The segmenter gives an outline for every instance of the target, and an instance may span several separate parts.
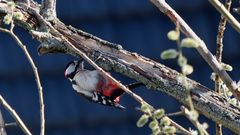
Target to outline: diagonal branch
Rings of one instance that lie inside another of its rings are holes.
[[[84,53],[73,45],[72,44],[72,43],[67,40],[64,36],[51,26],[50,25],[48,22],[41,18],[41,16],[37,15],[39,17],[37,18],[41,20],[41,22],[48,26],[56,33],[58,33],[58,36],[60,36],[64,43],[70,46],[77,54],[83,58],[90,64],[95,68],[101,72],[99,73],[103,73],[102,74],[110,79],[114,82],[122,89],[131,96],[137,101],[141,104],[146,104],[152,108],[152,111],[156,110],[155,109],[141,98],[141,97],[134,93],[125,86],[110,75],[106,72],[94,62]],[[13,26],[12,26],[10,31],[0,28],[0,31],[6,32],[7,33],[12,35],[15,40],[16,40],[18,44],[23,47],[24,46],[18,38],[13,32],[12,30],[14,26],[14,24],[12,23]],[[185,134],[188,135],[190,134],[189,131],[188,131],[173,121],[169,118],[173,126],[174,125],[180,132]],[[44,122],[45,121],[41,121],[43,122],[41,126],[41,134],[44,134]],[[41,118],[44,120],[44,115],[41,115]],[[40,110],[40,111],[44,113],[44,110],[43,111],[41,107]],[[34,12],[34,15],[38,14],[36,13],[38,12]],[[38,94],[41,95],[43,94]],[[40,104],[43,105],[45,104]],[[32,8],[31,10],[33,10]],[[26,53],[28,53],[27,51]],[[42,101],[41,103],[43,103]],[[44,109],[44,105],[43,108]],[[40,98],[41,100],[41,97]]]
[[[215,121],[221,122],[225,126],[236,132],[240,131],[240,123],[237,119],[240,114],[240,110],[236,107],[229,104],[226,99],[225,99],[209,89],[192,80],[187,79],[185,84],[182,80],[179,73],[161,64],[144,57],[135,53],[132,53],[125,50],[119,45],[113,44],[95,37],[86,33],[67,26],[61,23],[57,23],[54,26],[68,41],[78,49],[83,52],[100,66],[107,70],[113,70],[138,81],[144,83],[148,87],[153,89],[157,89],[166,93],[170,95],[185,105],[187,105],[186,98],[188,94],[189,85],[191,85],[193,90],[191,91],[191,95],[193,99],[193,103],[194,107],[207,117],[208,117]],[[70,46],[63,41],[61,37],[56,37],[50,34],[33,31],[30,33],[42,43],[39,49],[40,54],[61,52],[64,53],[79,57],[78,53]]]
[[[25,10],[19,7],[16,10],[23,13],[24,16],[22,20],[16,22],[19,26],[29,30],[32,36],[42,43],[39,48],[39,53],[43,55],[49,53],[63,53],[72,55],[76,57],[80,57],[78,53],[62,38],[62,34],[65,39],[78,49],[84,53],[100,67],[106,70],[112,70],[134,79],[145,84],[149,88],[159,90],[166,93],[185,105],[188,103],[185,100],[188,93],[189,85],[193,86],[192,87],[191,95],[194,107],[202,114],[216,122],[216,121],[222,123],[223,125],[236,133],[240,133],[240,120],[239,122],[240,109],[228,103],[226,99],[220,96],[216,93],[196,82],[190,79],[186,79],[187,83],[183,83],[179,73],[157,62],[151,60],[138,54],[124,50],[121,45],[108,42],[85,32],[76,29],[70,26],[68,26],[57,20],[49,28],[49,32],[47,33],[35,31],[41,22],[29,10]],[[8,11],[4,3],[0,3],[0,16]]]
[[[19,126],[23,131],[26,135],[33,135],[31,133],[25,125],[21,119],[15,111],[15,110],[11,108],[11,107],[4,99],[0,94],[0,104],[3,105],[3,106],[11,115],[16,121]]]
[[[240,23],[236,20],[238,19],[235,19],[233,15],[232,15],[228,9],[226,9],[226,7],[218,0],[209,0],[209,1],[218,11],[219,13],[220,11],[221,15],[223,15],[232,26],[239,34],[240,32]]]
[[[150,0],[158,9],[169,17],[175,24],[175,25],[179,24],[180,28],[181,31],[188,37],[190,37],[197,41],[199,44],[199,48],[198,46],[197,50],[200,54],[213,70],[218,75],[231,91],[235,97],[236,98],[239,100],[240,100],[240,88],[238,88],[236,82],[231,79],[231,78],[225,70],[223,70],[222,66],[208,49],[206,45],[203,40],[200,39],[195,33],[180,16],[164,1],[166,0]]]
[[[0,135],[7,135],[7,133],[5,129],[5,124],[4,119],[1,112],[1,108],[0,111]]]
[[[0,27],[0,31],[4,32],[8,34],[17,42],[18,46],[22,49],[30,64],[32,68],[34,73],[35,79],[37,85],[39,98],[40,110],[40,117],[41,127],[40,129],[41,133],[39,134],[44,135],[45,133],[45,115],[44,106],[43,91],[40,79],[38,72],[38,70],[31,56],[26,47],[13,31],[14,25],[13,21],[11,22],[11,26],[10,30],[5,29]]]
[[[85,60],[97,70],[103,75],[107,77],[111,80],[118,85],[118,87],[125,91],[128,94],[139,103],[142,105],[144,104],[148,105],[151,109],[152,113],[153,112],[155,111],[154,107],[149,104],[145,101],[139,96],[130,90],[124,85],[120,82],[118,81],[105,71],[100,67],[92,60],[83,52],[79,49],[76,47],[63,36],[65,35],[61,35],[61,33],[58,34],[62,36],[61,37],[62,41],[67,45],[71,47],[70,48]],[[169,118],[170,121],[172,125],[176,127],[180,132],[186,135],[190,135],[190,132],[185,129],[181,126]],[[55,28],[54,31],[58,32]],[[35,33],[36,35],[36,32]]]

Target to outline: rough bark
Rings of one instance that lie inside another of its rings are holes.
[[[143,83],[150,89],[156,89],[166,93],[185,105],[187,105],[186,99],[187,93],[187,88],[181,80],[181,76],[178,72],[163,65],[140,55],[123,49],[121,45],[111,43],[103,40],[85,32],[66,25],[58,20],[55,20],[50,23],[47,23],[41,20],[37,14],[31,10],[25,9],[19,7],[15,10],[22,12],[24,15],[24,19],[16,21],[16,24],[30,31],[31,35],[38,40],[41,44],[38,50],[40,54],[55,53],[63,53],[79,57],[73,50],[65,40],[66,40],[85,53],[100,66],[106,70],[113,70],[124,75]],[[236,133],[240,133],[240,109],[228,103],[225,98],[220,96],[215,92],[200,84],[188,78],[187,79],[187,84],[192,86],[191,94],[195,108],[201,112],[202,114],[216,122],[221,123],[226,127]],[[3,17],[9,10],[4,2],[0,2],[0,17]],[[47,26],[48,30],[47,32],[40,32],[36,30],[43,25]]]

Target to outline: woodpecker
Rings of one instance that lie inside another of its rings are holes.
[[[118,87],[116,83],[115,83],[107,77],[102,75],[99,71],[95,70],[88,70],[84,68],[84,62],[81,60],[78,61],[76,60],[71,62],[66,66],[65,75],[65,76],[72,84],[73,89],[78,93],[90,101],[103,105],[115,107],[123,110],[126,108],[119,104],[120,98],[121,95],[124,94],[124,90]],[[127,86],[130,90],[142,85],[144,84],[137,82],[127,85]]]

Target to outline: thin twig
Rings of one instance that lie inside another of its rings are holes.
[[[217,44],[216,55],[216,59],[217,59],[220,64],[222,60],[223,43],[223,37],[224,33],[227,20],[222,14],[221,17],[219,24],[217,38]],[[220,94],[221,93],[220,91],[221,87],[220,83],[220,79],[218,75],[216,75],[215,84],[215,91]],[[215,132],[216,130],[216,135],[222,135],[222,126],[221,124],[216,122],[215,129],[216,127]],[[226,9],[229,11],[230,11],[230,7],[231,7],[232,0],[226,0],[225,5]]]
[[[219,0],[209,0],[209,1],[221,14],[222,15],[223,15],[232,26],[236,31],[240,33],[240,24],[229,11]]]
[[[183,115],[183,112],[181,111],[177,111],[179,112],[168,113],[165,115],[171,117],[172,116],[176,116]]]
[[[210,135],[208,133],[202,126],[199,122],[198,120],[193,120],[193,119],[188,116],[190,115],[187,115],[187,113],[189,110],[183,106],[181,106],[181,109],[182,111],[185,115],[192,123],[196,128],[197,126],[198,132],[199,130],[200,135]]]
[[[174,121],[173,120],[169,118],[170,121],[173,126],[177,128],[180,133],[186,135],[191,135],[191,133],[187,130]]]
[[[5,125],[4,119],[2,115],[1,108],[0,109],[0,135],[7,135],[7,133],[5,129],[6,126]]]
[[[183,65],[179,64],[179,66],[180,66],[182,70],[181,69],[182,73],[182,79],[185,86],[187,86],[187,97],[185,99],[189,108],[190,111],[194,111],[194,112],[196,111],[194,107],[191,95],[191,89],[193,89],[189,87],[187,83],[187,73],[186,75],[183,71]],[[178,54],[178,59],[180,59],[180,57],[184,57],[183,54],[181,45],[180,40],[180,29],[179,24],[177,21],[176,28],[176,32],[179,33],[179,37],[176,41],[177,47],[178,47],[178,51],[179,55]],[[203,135],[203,130],[205,129],[202,129],[202,127],[196,124],[195,125],[198,130],[200,135]],[[194,123],[199,123],[198,119],[194,119],[194,121],[192,118],[192,121],[196,122]],[[184,113],[182,112],[182,114],[186,114]]]
[[[188,117],[190,116],[185,114],[187,114],[186,111],[197,112],[198,114],[197,110],[195,110],[193,103],[193,102],[191,94],[191,89],[188,85],[187,89],[187,96],[185,100],[186,100],[188,104],[189,110],[183,106],[182,105],[181,109],[183,113],[193,124],[197,129],[200,135],[208,135],[208,133],[201,125],[198,119],[199,118],[195,119],[191,118],[193,117]],[[187,87],[188,83],[187,85],[187,81],[186,74],[182,73],[183,75],[183,82]],[[197,115],[196,113],[195,115]]]
[[[173,113],[168,113],[167,115],[166,113],[164,117],[167,117],[170,121],[172,125],[173,126],[177,128],[179,133],[186,135],[191,135],[191,133],[187,130],[178,124],[170,118],[168,117],[170,116],[174,116],[175,114]],[[139,107],[135,108],[136,110],[142,112],[142,110],[140,109],[142,108],[137,108]],[[143,112],[144,113],[148,115],[150,113]],[[181,114],[177,114],[178,113],[180,112],[176,112],[176,113],[176,115],[180,115]],[[182,110],[180,113],[182,114],[183,114]]]
[[[8,127],[17,126],[17,123],[15,122],[11,122],[13,123],[5,123],[5,127],[7,128]]]
[[[196,48],[199,53],[210,66],[216,74],[218,74],[222,80],[231,91],[235,97],[236,98],[240,100],[240,87],[239,89],[235,81],[234,82],[225,70],[224,71],[221,65],[216,59],[213,55],[208,49],[206,45],[203,40],[200,39],[195,33],[187,24],[176,12],[176,11],[171,8],[165,1],[166,0],[150,0],[158,9],[169,17],[175,24],[176,26],[179,22],[180,29],[187,37],[191,37],[192,38],[199,43],[199,47],[197,48]]]
[[[35,79],[37,85],[39,98],[40,110],[40,118],[41,128],[40,132],[42,132],[39,134],[44,135],[45,133],[45,115],[44,106],[43,91],[37,67],[36,67],[34,62],[30,55],[30,54],[27,49],[26,47],[17,36],[13,31],[14,25],[13,21],[12,20],[10,30],[4,29],[5,28],[0,28],[0,31],[7,33],[15,40],[20,48],[24,51],[25,55],[27,58],[29,62],[30,63],[34,73]]]
[[[23,122],[14,109],[12,109],[12,107],[6,102],[2,96],[1,94],[0,96],[0,104],[2,104],[5,109],[9,112],[11,116],[15,119],[19,126],[23,131],[26,135],[32,135],[30,131],[28,129]]]

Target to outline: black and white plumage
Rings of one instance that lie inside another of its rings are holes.
[[[65,72],[65,77],[69,79],[71,81],[73,89],[81,95],[87,99],[93,102],[108,106],[112,106],[120,109],[124,109],[124,107],[123,106],[119,104],[120,98],[120,96],[125,92],[121,89],[113,82],[106,77],[102,75],[96,70],[90,70],[84,69],[84,65],[83,61],[71,61],[67,66]],[[134,83],[126,86],[130,89],[143,85],[142,84],[142,83]]]

